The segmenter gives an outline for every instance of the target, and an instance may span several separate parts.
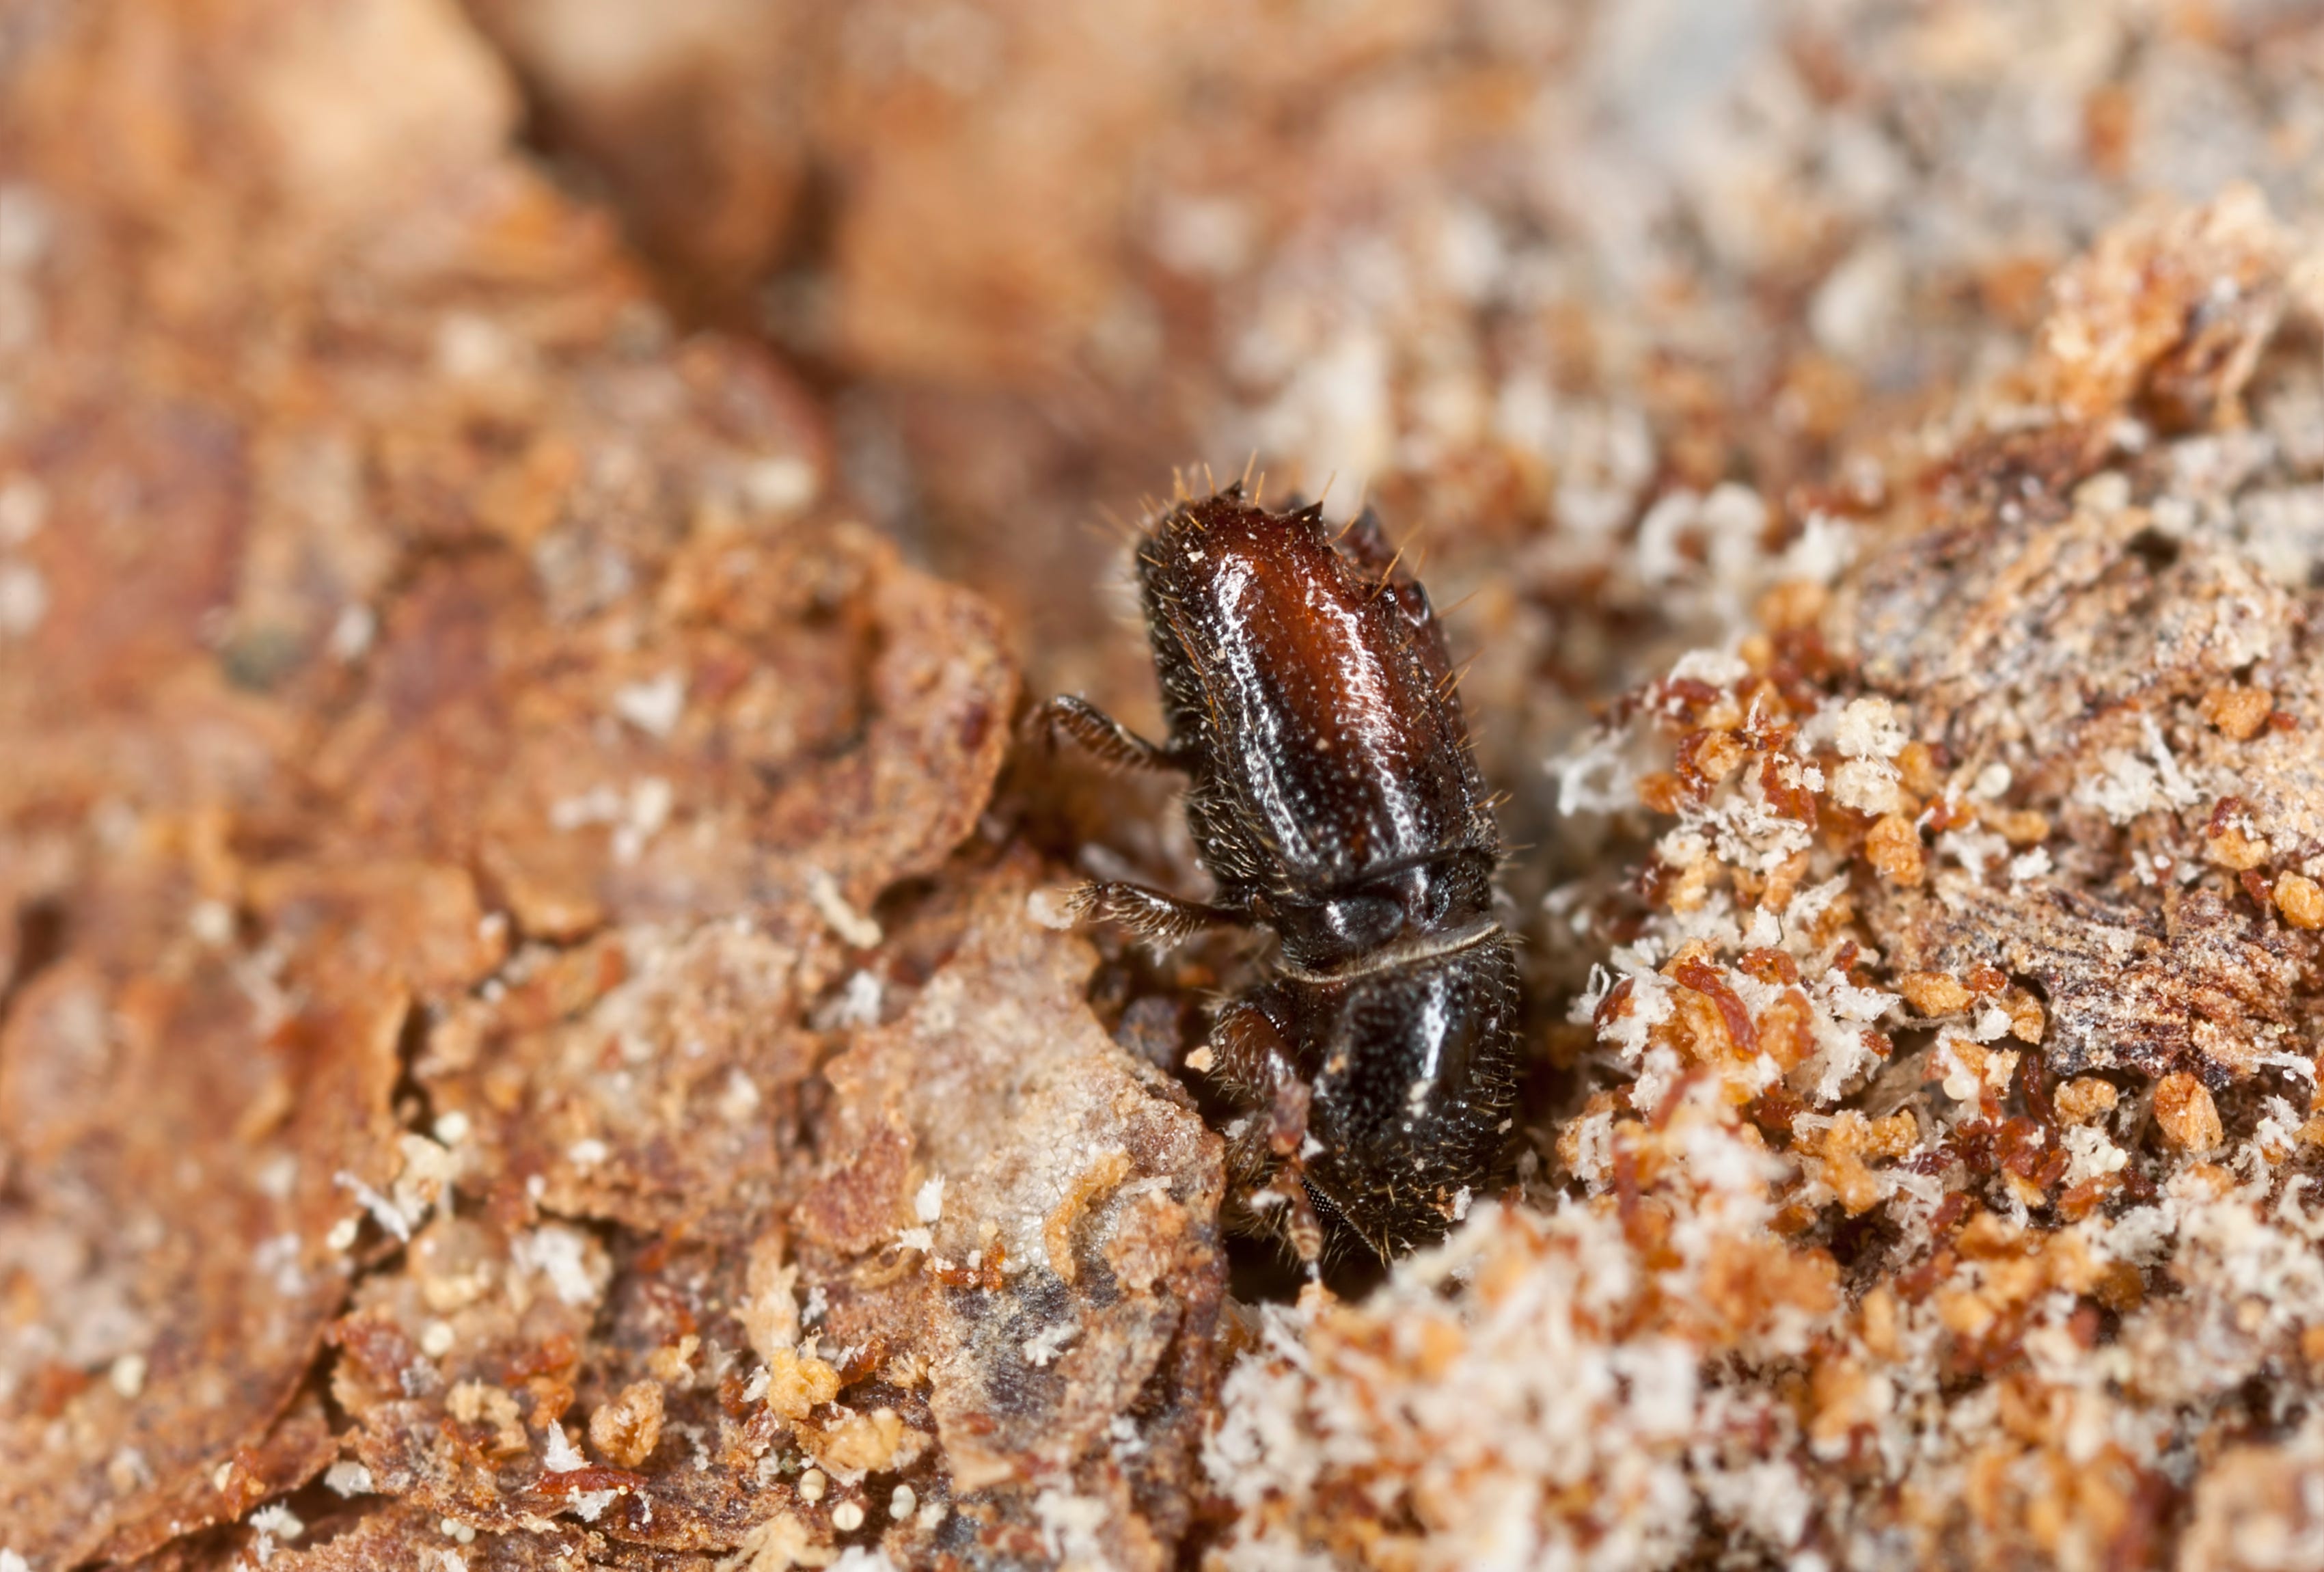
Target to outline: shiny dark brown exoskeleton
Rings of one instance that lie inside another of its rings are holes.
[[[1209,906],[1119,882],[1084,886],[1077,910],[1167,941],[1214,923],[1264,925],[1279,941],[1269,978],[1222,1010],[1211,1034],[1213,1071],[1254,1114],[1240,1126],[1234,1159],[1241,1177],[1277,1176],[1256,1195],[1304,1259],[1316,1257],[1323,1212],[1385,1259],[1441,1237],[1489,1177],[1508,1132],[1516,1094],[1517,983],[1511,942],[1494,915],[1492,879],[1502,845],[1471,755],[1441,629],[1421,586],[1398,566],[1369,512],[1335,537],[1314,507],[1269,513],[1233,488],[1174,508],[1148,528],[1137,554],[1143,602],[1170,735],[1160,745],[1142,740],[1076,698],[1052,699],[1041,720],[1116,764],[1177,769],[1190,779],[1185,811],[1196,850],[1217,888]]]

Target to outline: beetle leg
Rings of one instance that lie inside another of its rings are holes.
[[[1276,1150],[1276,1124],[1265,1110],[1241,1124],[1229,1142],[1225,1164],[1232,1186],[1254,1232],[1281,1238],[1304,1265],[1313,1266],[1320,1260],[1324,1234],[1296,1153],[1286,1158]]]
[[[1268,1186],[1250,1192],[1253,1202],[1270,1195],[1274,1203],[1261,1203],[1271,1222],[1304,1264],[1313,1266],[1320,1258],[1323,1236],[1305,1176],[1312,1087],[1296,1070],[1280,1031],[1262,1011],[1247,1003],[1238,1003],[1222,1013],[1212,1033],[1214,1073],[1229,1084],[1258,1098],[1259,1108],[1239,1133],[1230,1170],[1256,1179],[1266,1175]]]
[[[1308,1142],[1307,1114],[1312,1093],[1309,1084],[1294,1074],[1286,1074],[1276,1079],[1273,1096],[1261,1116],[1270,1151],[1279,1161],[1275,1188],[1287,1199],[1283,1224],[1285,1236],[1303,1264],[1313,1266],[1321,1257],[1323,1229],[1313,1205],[1305,1172],[1305,1150]]]
[[[1028,727],[1048,738],[1053,746],[1061,734],[1105,763],[1122,769],[1180,769],[1179,760],[1166,747],[1144,739],[1076,695],[1059,695],[1047,701],[1030,717]]]
[[[1289,1193],[1284,1225],[1285,1235],[1303,1266],[1315,1268],[1321,1260],[1323,1242],[1322,1224],[1314,1209],[1308,1188],[1303,1179],[1286,1179],[1284,1188]]]
[[[1247,914],[1228,909],[1185,901],[1138,884],[1120,882],[1092,882],[1079,886],[1069,898],[1067,909],[1074,918],[1084,920],[1108,920],[1119,923],[1141,937],[1159,944],[1174,943],[1205,928],[1248,923]]]
[[[1262,1108],[1260,1123],[1268,1127],[1268,1144],[1278,1145],[1278,1107],[1288,1086],[1298,1086],[1296,1121],[1304,1137],[1306,1087],[1293,1067],[1290,1047],[1277,1023],[1262,1008],[1247,999],[1231,1003],[1218,1015],[1209,1038],[1213,1056],[1213,1073],[1232,1090]],[[1296,1152],[1301,1142],[1295,1139],[1281,1151]]]

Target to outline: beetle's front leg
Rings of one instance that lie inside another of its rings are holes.
[[[1314,1266],[1322,1253],[1323,1228],[1310,1196],[1305,1170],[1310,1139],[1306,1124],[1313,1089],[1297,1070],[1281,1029],[1259,1006],[1240,1001],[1222,1013],[1212,1033],[1213,1072],[1258,1105],[1238,1133],[1229,1154],[1229,1170],[1250,1188],[1246,1198],[1255,1213],[1268,1215],[1281,1207],[1280,1231],[1304,1265]]]
[[[1257,1224],[1252,1232],[1278,1234],[1304,1265],[1313,1267],[1320,1261],[1324,1233],[1305,1179],[1303,1161],[1296,1151],[1287,1158],[1275,1150],[1277,1121],[1264,1109],[1233,1128],[1225,1157],[1231,1189]]]
[[[1067,901],[1067,911],[1078,920],[1111,920],[1157,944],[1172,944],[1206,928],[1249,923],[1249,915],[1235,910],[1185,901],[1148,887],[1123,882],[1091,882],[1076,888]]]
[[[1047,701],[1028,718],[1027,730],[1047,738],[1053,747],[1060,735],[1070,739],[1098,759],[1119,769],[1183,769],[1181,761],[1169,748],[1141,737],[1076,695],[1060,695]]]

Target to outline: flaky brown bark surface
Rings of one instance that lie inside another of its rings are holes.
[[[858,1543],[1044,1540],[1084,1487],[1117,1558],[1158,1565],[1183,1530],[1218,1298],[1218,1149],[1177,1088],[1115,1050],[1078,1003],[1087,949],[1030,921],[1025,867],[965,853],[1007,741],[1017,680],[991,614],[823,502],[821,428],[780,370],[733,342],[676,340],[597,222],[552,193],[508,146],[515,103],[502,70],[449,9],[397,0],[321,8],[16,9],[0,112],[11,217],[38,243],[9,276],[29,310],[9,383],[10,570],[40,595],[0,663],[0,891],[14,939],[0,1084],[10,1181],[0,1245],[20,1314],[7,1347],[0,1545],[42,1568],[145,1556],[222,1566],[257,1541],[285,1564],[409,1565],[425,1544],[511,1566],[827,1558],[835,1522]],[[944,893],[891,938],[870,912],[898,881],[934,878]],[[884,1096],[875,1077],[918,1084],[945,1052],[963,1056],[959,1097]],[[951,1176],[941,1244],[906,1243],[918,1187]],[[938,1287],[937,1253],[975,1260],[980,1217],[1010,1229],[957,1288]],[[252,1511],[306,1486],[288,1518]]]
[[[361,0],[14,5],[0,8],[0,1567],[398,1568],[1702,1564],[2297,1567],[2318,1558],[2324,1277],[2313,1214],[2324,802],[2315,562],[2324,545],[2324,325],[2301,185],[2310,24],[2270,14],[1738,8],[1709,65],[1683,19],[1370,3],[1314,41],[1275,14],[874,3],[839,21],[798,7]],[[1253,962],[1227,942],[1160,957],[1051,927],[1066,869],[1183,880],[1192,870],[1164,794],[1012,744],[1019,664],[1136,714],[1148,678],[1091,569],[1114,546],[1080,528],[1189,454],[1368,476],[1479,660],[1466,698],[1522,853],[1531,1076],[1512,1188],[1366,1295],[1231,1298],[1221,1145],[1184,1055]],[[2133,209],[2149,183],[2205,199]]]

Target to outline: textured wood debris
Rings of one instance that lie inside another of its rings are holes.
[[[1243,1509],[1222,1559],[1256,1567],[1305,1550],[1371,1566],[1456,1566],[1479,1558],[1665,1567],[1716,1552],[1828,1564],[2292,1567],[2314,1555],[2312,1390],[2324,1345],[2324,1278],[2310,1201],[2319,1164],[2317,949],[2304,897],[2324,848],[2307,830],[2324,723],[2314,703],[2316,585],[2255,526],[2314,483],[2313,463],[2253,430],[2316,389],[2308,254],[2241,190],[2202,210],[2135,217],[2061,277],[2031,360],[1956,413],[1951,443],[1887,478],[1888,504],[1852,521],[1857,564],[1833,582],[1779,585],[1729,648],[1688,655],[1564,765],[1626,781],[1661,833],[1628,892],[1584,898],[1577,925],[1609,948],[1572,1016],[1577,1093],[1536,1183],[1364,1305],[1273,1312],[1265,1349],[1230,1374],[1211,1474]]]
[[[809,405],[772,364],[728,340],[678,341],[595,221],[552,192],[509,149],[515,99],[461,19],[428,0],[351,0],[325,6],[18,7],[0,67],[0,188],[31,343],[9,368],[0,464],[20,605],[0,664],[0,894],[11,947],[0,1064],[0,1272],[13,1309],[0,1364],[0,1548],[42,1571],[97,1560],[205,1567],[825,1565],[845,1545],[1041,1558],[1091,1533],[1123,1565],[1161,1565],[1185,1528],[1195,1427],[1212,1390],[1219,1149],[1179,1090],[1116,1050],[1079,1002],[1090,951],[1027,917],[1028,870],[966,852],[1007,742],[1017,680],[983,603],[921,574],[822,495],[828,455]],[[377,48],[397,61],[390,92],[348,63]]]

